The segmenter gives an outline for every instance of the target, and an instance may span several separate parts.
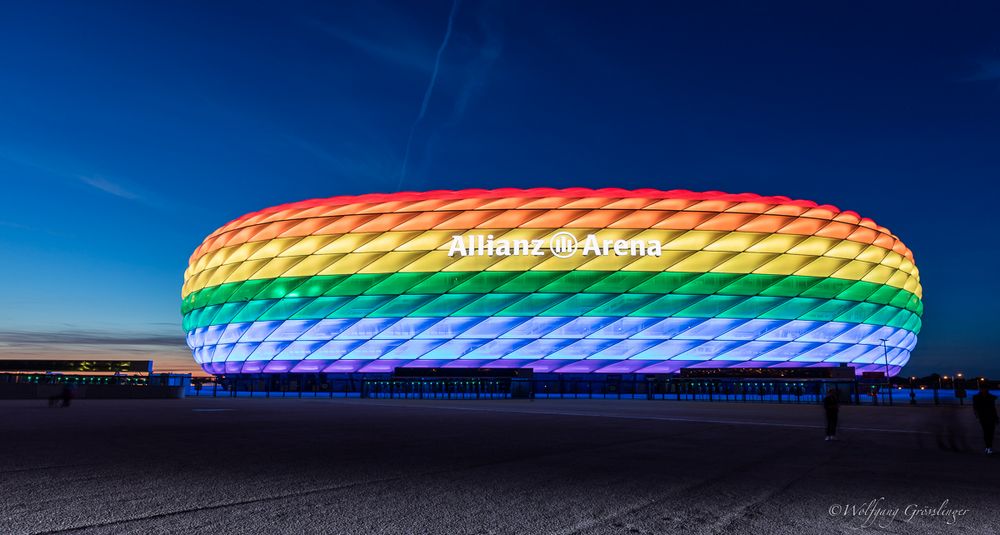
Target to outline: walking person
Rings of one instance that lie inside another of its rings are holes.
[[[838,421],[839,407],[839,394],[836,387],[831,387],[827,389],[826,395],[823,399],[823,405],[825,414],[826,426],[826,441],[832,441],[836,440],[836,430]]]
[[[64,385],[60,395],[61,401],[62,401],[61,406],[63,408],[68,408],[70,405],[72,400],[75,396],[76,384],[71,382]]]
[[[998,421],[998,415],[995,404],[997,398],[989,392],[989,389],[985,382],[980,387],[980,392],[973,396],[973,408],[976,416],[982,428],[985,442],[985,453],[989,455],[993,453],[992,447],[995,431]]]

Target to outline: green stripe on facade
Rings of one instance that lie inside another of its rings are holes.
[[[493,293],[469,293],[330,296],[263,299],[209,305],[184,314],[183,325],[187,331],[200,327],[237,322],[335,318],[386,317],[504,316],[610,316],[726,318],[831,321],[887,325],[919,332],[920,318],[915,312],[888,304],[845,300],[795,297],[662,294],[558,293]]]
[[[921,315],[923,311],[922,301],[913,294],[900,288],[870,282],[831,278],[753,274],[619,271],[528,271],[522,272],[483,271],[479,272],[454,272],[339,275],[251,280],[224,284],[199,290],[188,295],[182,303],[182,314],[208,306],[256,300],[371,295],[428,294],[460,293],[464,294],[589,293],[605,293],[709,295],[791,297],[863,301],[902,308]]]

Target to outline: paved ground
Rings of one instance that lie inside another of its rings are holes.
[[[530,401],[415,401],[192,399],[153,401],[79,401],[70,409],[47,409],[44,402],[0,401],[0,532],[5,533],[514,533],[859,533],[1000,533],[1000,457],[983,456],[976,424],[968,407],[845,407],[842,412],[842,441],[824,442],[819,407],[663,401],[562,400]],[[897,516],[867,516],[868,512],[892,513]]]

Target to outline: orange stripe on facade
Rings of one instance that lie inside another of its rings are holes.
[[[379,194],[311,200],[271,208],[239,218],[220,228],[202,243],[192,256],[192,261],[218,248],[275,237],[353,232],[367,224],[364,231],[455,229],[506,227],[636,228],[729,230],[822,236],[873,244],[896,252],[912,259],[912,253],[886,229],[850,211],[839,211],[836,207],[780,197],[708,192],[603,189],[595,190],[576,188],[561,190],[539,188],[528,190],[504,189]]]

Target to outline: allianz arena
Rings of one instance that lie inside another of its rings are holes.
[[[537,373],[608,374],[671,373],[684,368],[830,367],[846,363],[858,372],[889,370],[894,375],[907,363],[921,326],[921,285],[911,251],[889,230],[853,212],[784,197],[675,190],[556,188],[411,192],[332,197],[277,206],[243,216],[214,231],[195,251],[183,278],[183,325],[196,362],[212,374],[305,373],[389,373],[399,367],[440,368],[530,368]]]

